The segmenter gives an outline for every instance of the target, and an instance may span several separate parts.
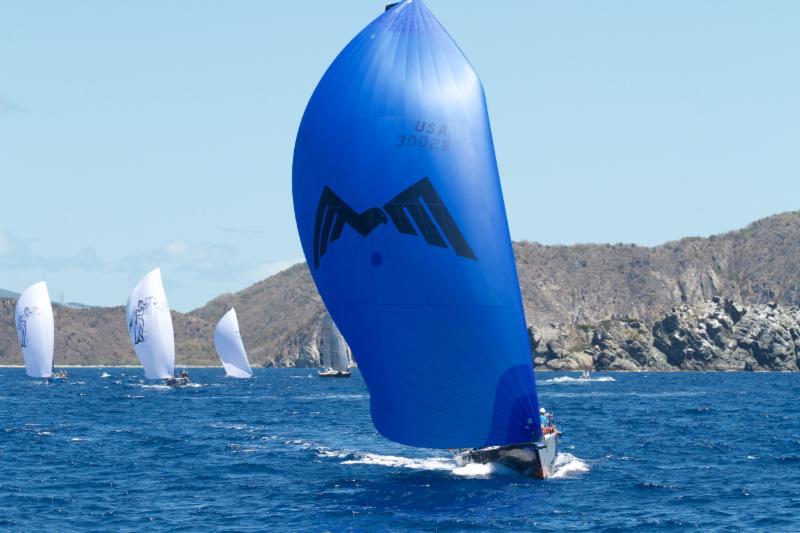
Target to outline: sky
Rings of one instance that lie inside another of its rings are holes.
[[[160,265],[172,308],[188,311],[223,293],[237,291],[302,259],[291,202],[291,163],[295,136],[306,103],[327,66],[353,36],[383,10],[382,2],[367,0],[284,2],[139,1],[131,2],[3,1],[0,19],[0,288],[18,291],[44,278],[55,300],[122,306],[136,280]],[[512,237],[549,244],[620,242],[654,245],[686,236],[703,236],[732,230],[771,214],[800,208],[800,58],[800,3],[722,0],[486,1],[426,0],[427,4],[463,49],[484,82]]]

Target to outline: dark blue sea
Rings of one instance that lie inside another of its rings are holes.
[[[140,369],[74,369],[68,383],[49,384],[26,378],[22,369],[0,369],[0,529],[21,531],[260,530],[292,531],[547,530],[571,531],[626,530],[800,530],[800,374],[711,373],[597,374],[598,381],[582,382],[560,373],[540,373],[537,377],[543,404],[555,413],[564,434],[559,469],[553,479],[538,482],[492,466],[457,468],[446,452],[399,446],[377,435],[370,422],[368,392],[361,378],[321,380],[314,371],[258,369],[253,380],[225,379],[221,369],[193,369],[196,386],[176,390],[143,382]]]

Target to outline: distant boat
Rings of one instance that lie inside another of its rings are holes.
[[[214,337],[214,341],[216,350],[226,371],[226,375],[235,378],[248,378],[252,377],[252,372],[241,337],[239,326],[235,309],[232,308],[221,318],[216,327]]]
[[[145,276],[132,291],[126,304],[126,319],[130,338],[137,356],[142,364],[146,379],[163,380],[169,386],[179,386],[188,384],[188,377],[175,377],[174,371],[175,353],[174,334],[170,311],[161,276],[160,269],[156,268]]]
[[[53,378],[62,379],[66,377],[65,373],[54,373],[53,369],[54,357],[54,317],[50,298],[46,283],[42,281],[31,286],[24,290],[17,300],[15,311],[15,321],[20,347],[23,353],[27,376],[37,378]]]
[[[406,0],[392,5],[353,39],[328,68],[309,101],[298,132],[293,161],[293,198],[297,226],[307,263],[323,301],[351,348],[370,393],[372,419],[378,431],[391,440],[417,447],[455,449],[459,463],[498,461],[533,476],[548,477],[557,456],[557,433],[542,429],[525,318],[481,81],[455,42],[420,0]]]
[[[319,377],[350,377],[351,373],[350,369],[352,365],[349,358],[349,351],[346,343],[338,328],[330,315],[327,313],[323,316],[320,341],[320,357],[322,370],[319,371]]]
[[[579,379],[584,380],[589,380],[592,378],[587,370],[583,370],[581,373],[581,376],[580,374]]]

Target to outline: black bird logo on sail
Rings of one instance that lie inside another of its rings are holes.
[[[366,237],[378,226],[387,224],[390,219],[395,227],[402,234],[417,236],[421,235],[429,245],[445,248],[451,247],[458,256],[473,260],[478,259],[461,232],[450,212],[429,179],[425,177],[409,187],[396,196],[382,207],[372,207],[360,213],[351,208],[326,185],[322,192],[316,214],[314,232],[314,267],[318,269],[320,258],[326,254],[329,245],[340,238],[345,225],[350,225],[361,237]]]

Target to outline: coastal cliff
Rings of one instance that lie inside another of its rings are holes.
[[[710,301],[673,307],[650,327],[640,320],[631,318],[606,320],[596,324],[582,323],[548,340],[541,338],[531,326],[529,330],[536,366],[554,370],[579,370],[583,369],[636,371],[645,370],[757,370],[798,371],[800,364],[800,308],[780,306],[774,303],[748,306],[741,305],[731,299],[715,297]]]
[[[654,247],[630,245],[597,245],[551,246],[519,241],[514,247],[534,360],[539,369],[684,370],[798,370],[800,353],[800,212],[789,212],[758,221],[741,230],[704,238],[688,238]],[[178,364],[218,364],[212,341],[214,323],[232,306],[236,306],[244,342],[253,364],[268,366],[316,366],[319,360],[317,345],[323,306],[306,266],[302,263],[236,293],[222,295],[190,313],[174,313]],[[57,364],[137,364],[127,336],[122,308],[72,308],[55,306]],[[14,329],[13,299],[0,299],[0,364],[22,363]]]

